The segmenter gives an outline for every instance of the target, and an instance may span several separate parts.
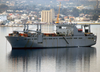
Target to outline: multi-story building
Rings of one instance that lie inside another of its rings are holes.
[[[53,9],[49,10],[42,10],[41,15],[41,22],[45,22],[49,24],[52,23],[54,18],[55,18],[55,14]]]
[[[0,15],[0,23],[2,21],[6,21],[7,20],[7,16],[5,15]]]

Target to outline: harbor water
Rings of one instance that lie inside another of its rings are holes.
[[[86,47],[70,48],[58,48],[42,49],[12,49],[10,44],[9,43],[6,39],[5,36],[6,36],[14,30],[21,30],[24,28],[20,27],[0,27],[0,72],[100,72],[100,67],[99,69],[100,65],[100,25],[91,25],[91,32],[93,32],[96,36],[97,34],[97,42],[94,46],[90,47]],[[37,27],[35,26],[34,26],[33,29]]]

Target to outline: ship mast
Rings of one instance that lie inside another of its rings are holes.
[[[25,33],[26,29],[26,21],[28,20],[25,19],[23,20],[22,21],[23,25],[24,23],[24,28],[23,30]],[[28,24],[27,26],[27,31],[28,29]]]

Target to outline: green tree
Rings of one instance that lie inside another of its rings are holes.
[[[75,8],[73,8],[72,13],[73,16],[78,17],[79,15],[79,10]]]
[[[67,8],[65,8],[61,10],[61,14],[68,15],[68,12]]]
[[[7,10],[8,8],[8,6],[4,4],[1,4],[0,7],[0,13],[1,13]]]
[[[99,17],[98,14],[94,14],[92,18],[92,20],[96,20],[94,21],[98,20]]]

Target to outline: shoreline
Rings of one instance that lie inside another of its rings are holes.
[[[100,25],[100,23],[78,23],[75,25]],[[0,25],[0,27],[24,27],[22,26],[10,26],[4,25]],[[42,24],[45,25],[56,25],[54,24]],[[35,25],[37,24],[32,24]],[[32,25],[31,23],[30,25]]]
[[[93,25],[97,24],[100,25],[100,23],[76,23],[79,24],[92,24],[90,25],[94,24]]]
[[[24,27],[22,26],[12,26],[0,25],[0,27]]]

